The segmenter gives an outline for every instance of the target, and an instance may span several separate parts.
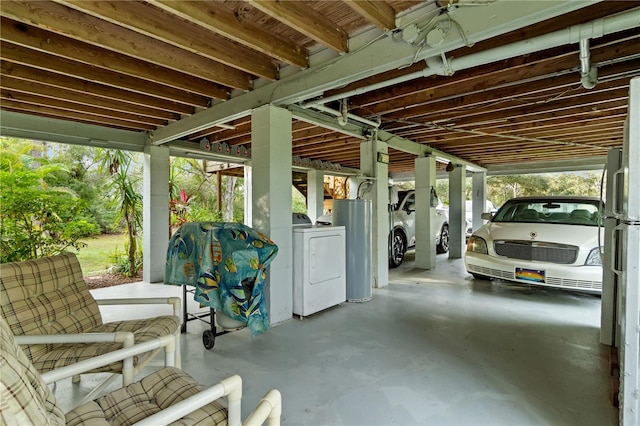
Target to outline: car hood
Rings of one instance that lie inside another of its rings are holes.
[[[574,245],[589,249],[598,246],[598,228],[591,226],[536,223],[497,223],[489,222],[473,233],[487,240],[511,240],[553,242],[553,243]],[[601,244],[604,244],[604,229],[600,227],[601,237]]]

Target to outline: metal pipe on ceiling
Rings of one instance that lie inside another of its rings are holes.
[[[451,75],[455,72],[506,59],[569,44],[578,43],[584,40],[601,37],[613,33],[635,28],[640,26],[640,9],[636,8],[632,10],[615,15],[597,19],[589,22],[528,39],[461,57],[448,60],[444,65],[445,69],[439,66],[434,69],[428,66],[425,69],[389,80],[358,88],[342,93],[304,103],[303,107],[315,107],[333,101],[366,93],[415,79],[438,74]],[[429,63],[432,59],[427,57],[425,62]]]
[[[590,62],[590,40],[587,38],[581,39],[579,43],[580,49],[581,77],[581,83],[583,87],[587,89],[591,89],[595,87],[598,82],[597,74],[598,70],[596,66],[592,66]]]
[[[340,118],[343,117],[343,112],[332,109],[323,105],[309,105],[304,108],[311,108],[334,115],[339,118],[339,124],[343,125],[347,123],[342,124],[340,122]],[[346,113],[346,117],[375,128],[379,127],[381,123],[380,121],[373,121],[350,113]]]

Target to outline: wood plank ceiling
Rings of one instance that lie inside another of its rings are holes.
[[[301,70],[314,67],[309,58],[323,49],[348,55],[351,38],[375,26],[382,32],[394,30],[398,15],[424,2],[396,0],[378,1],[349,0],[341,1],[170,1],[110,1],[64,0],[28,2],[4,0],[0,3],[1,17],[1,106],[3,110],[139,132],[150,132],[277,79],[284,70]],[[591,63],[598,67],[598,83],[592,90],[581,87],[579,45],[575,43],[470,68],[450,76],[426,76],[348,98],[349,113],[382,123],[379,128],[490,169],[508,165],[526,169],[528,163],[586,159],[605,155],[608,148],[621,145],[630,77],[640,75],[640,27],[591,40]],[[448,57],[457,58],[634,9],[640,14],[640,1],[605,1],[447,53]],[[359,169],[359,138],[302,121],[293,122],[293,155],[333,162]],[[215,127],[191,133],[183,138],[198,146],[201,138],[251,148],[250,115]],[[340,94],[424,69],[424,62],[372,76],[324,93],[325,97],[338,98]],[[391,149],[390,172],[412,171],[414,155]],[[335,101],[326,106],[340,109]]]

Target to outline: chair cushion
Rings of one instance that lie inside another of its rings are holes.
[[[44,372],[68,365],[122,348],[122,343],[90,343],[88,344],[65,344],[53,345],[51,350],[32,360],[37,371]],[[133,332],[135,343],[141,343],[165,335],[172,335],[177,333],[180,326],[180,319],[175,316],[162,316],[150,318],[120,321],[105,323],[86,332]],[[95,372],[110,372],[119,373],[122,369],[122,361],[91,371]],[[134,357],[134,364],[137,365],[147,359],[154,352],[147,352]]]
[[[68,412],[66,416],[67,425],[72,426],[85,424],[98,425],[130,425],[191,396],[205,388],[184,372],[175,368],[164,368],[124,388],[117,390]],[[213,402],[171,424],[176,425],[227,425],[227,409],[217,402]]]
[[[97,303],[90,294],[87,286],[83,279],[82,271],[77,257],[71,253],[64,254],[20,262],[13,262],[0,265],[0,310],[14,335],[76,333],[87,332],[103,324]],[[53,349],[53,345],[28,345],[23,348],[28,357],[32,360]]]
[[[12,426],[25,425],[64,425],[65,420],[63,412],[56,404],[54,396],[32,365],[26,355],[16,343],[7,323],[0,316],[0,407],[0,424]]]

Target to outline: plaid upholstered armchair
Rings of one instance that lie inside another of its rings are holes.
[[[21,262],[0,264],[0,311],[11,331],[36,369],[41,373],[53,370],[139,343],[144,342],[163,336],[171,336],[173,344],[165,347],[165,364],[180,368],[180,298],[125,299],[96,301],[91,295],[85,282],[78,259],[71,252],[59,255]],[[128,304],[167,303],[173,305],[173,314],[143,319],[103,323],[98,304]],[[138,353],[133,358],[133,369],[124,369],[122,360],[91,369],[89,373],[106,372],[122,374],[125,387],[133,382],[134,377],[155,355],[161,349]],[[88,398],[92,397],[109,384],[111,379],[97,388]]]
[[[0,412],[0,424],[11,426],[34,425],[67,425],[71,426],[87,424],[114,425],[164,425],[169,424],[192,425],[240,425],[242,389],[242,382],[239,376],[232,376],[207,389],[189,375],[176,368],[163,368],[126,387],[112,392],[95,400],[75,408],[65,415],[57,404],[56,399],[47,384],[92,369],[100,365],[107,365],[118,359],[122,360],[159,346],[172,344],[171,338],[154,339],[55,370],[40,376],[28,358],[17,344],[5,320],[0,317],[0,398],[2,405]],[[270,390],[246,420],[246,424],[252,425],[261,424],[266,420],[268,425],[275,426],[280,422],[281,406],[280,393],[276,390]],[[227,408],[217,401],[226,396]]]

